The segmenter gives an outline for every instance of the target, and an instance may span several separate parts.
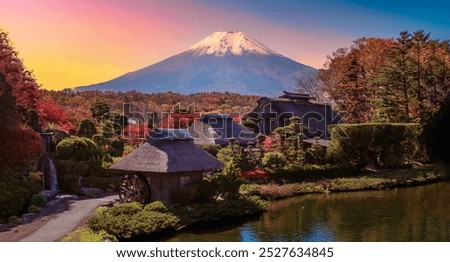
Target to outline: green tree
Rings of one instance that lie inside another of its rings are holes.
[[[274,130],[278,137],[280,142],[277,148],[277,150],[285,156],[286,162],[289,166],[295,166],[302,165],[304,161],[304,152],[302,138],[302,125],[299,117],[293,117],[289,119],[284,127],[280,127]]]
[[[324,164],[326,161],[326,148],[319,143],[318,138],[317,138],[315,142],[308,148],[306,149],[305,156],[305,161],[310,164]]]
[[[232,161],[225,163],[225,167],[221,173],[217,174],[213,181],[217,189],[218,195],[222,197],[223,199],[228,200],[234,200],[239,199],[240,195],[239,191],[242,181],[239,176],[240,170],[238,166]]]
[[[404,30],[396,40],[389,55],[390,63],[383,69],[378,77],[373,80],[376,86],[378,86],[376,93],[377,95],[375,102],[376,109],[375,109],[373,122],[410,122],[410,107],[411,79],[412,75],[411,71],[412,65],[409,53],[409,49],[411,48],[411,35]]]
[[[92,107],[90,109],[93,118],[100,122],[105,119],[109,119],[110,112],[110,108],[108,104],[107,103],[103,101],[99,101]]]
[[[80,123],[78,128],[77,131],[77,135],[81,137],[92,138],[97,132],[94,122],[89,119],[83,119]]]
[[[264,156],[262,160],[262,164],[264,168],[268,171],[272,173],[274,173],[284,168],[286,164],[286,160],[283,154],[279,152],[267,152]]]
[[[415,80],[415,84],[414,88],[416,95],[418,107],[418,112],[420,118],[424,112],[423,104],[424,96],[423,84],[424,72],[424,64],[428,63],[428,58],[426,54],[426,47],[429,42],[430,38],[430,33],[425,34],[424,30],[420,30],[413,33],[412,38],[412,57],[414,61],[415,65],[415,72],[414,76]]]

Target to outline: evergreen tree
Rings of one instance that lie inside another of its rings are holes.
[[[414,73],[414,84],[413,88],[415,92],[418,112],[418,117],[421,118],[424,114],[424,101],[425,97],[423,83],[424,85],[424,78],[425,74],[424,65],[428,62],[428,58],[426,54],[426,47],[429,42],[430,35],[429,33],[425,34],[424,30],[420,30],[413,33],[412,38],[412,56],[414,63],[415,68]]]
[[[77,131],[77,135],[81,137],[85,137],[91,139],[97,132],[94,122],[89,119],[83,119],[80,123],[78,128]]]
[[[278,137],[280,142],[277,151],[278,151],[284,154],[286,162],[289,166],[296,166],[300,165],[304,163],[304,154],[302,138],[302,127],[301,122],[299,117],[291,117],[287,122],[284,127],[280,127],[274,130]]]
[[[104,101],[100,101],[96,103],[95,104],[90,110],[93,118],[100,122],[105,119],[109,119],[110,109],[109,105],[105,102]]]

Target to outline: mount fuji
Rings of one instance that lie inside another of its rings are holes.
[[[283,90],[289,91],[297,88],[298,80],[307,74],[316,74],[317,70],[286,57],[272,50],[256,40],[236,31],[215,32],[191,47],[186,51],[139,70],[125,74],[106,82],[76,88],[77,90],[124,91],[136,90],[144,93],[171,92],[186,94],[202,92],[232,92],[246,94],[274,96],[282,94]]]

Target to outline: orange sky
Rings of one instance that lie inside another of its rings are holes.
[[[0,0],[0,28],[7,32],[28,69],[33,70],[38,81],[46,89],[60,89],[102,82],[149,65],[181,52],[215,31],[241,31],[278,52],[299,62],[318,68],[326,61],[326,57],[338,48],[348,46],[357,38],[366,35],[351,31],[337,31],[333,26],[334,22],[324,23],[326,16],[320,17],[312,12],[318,8],[313,6],[301,13],[303,6],[280,8],[272,4],[271,0],[245,5],[245,1],[218,1],[216,6],[209,1],[197,0],[190,1],[180,0],[161,1],[145,0]],[[355,12],[354,19],[358,19],[359,13]],[[342,24],[343,29],[348,25]]]

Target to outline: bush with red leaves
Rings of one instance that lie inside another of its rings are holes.
[[[29,163],[30,160],[34,160],[40,157],[42,152],[42,148],[41,139],[38,133],[28,128],[14,127],[9,127],[0,129],[0,136],[2,139],[2,144],[0,147],[0,165],[15,166]]]
[[[262,169],[255,169],[257,170],[253,170],[245,171],[240,173],[240,177],[246,180],[252,181],[267,180],[269,177],[269,173],[266,171]]]

